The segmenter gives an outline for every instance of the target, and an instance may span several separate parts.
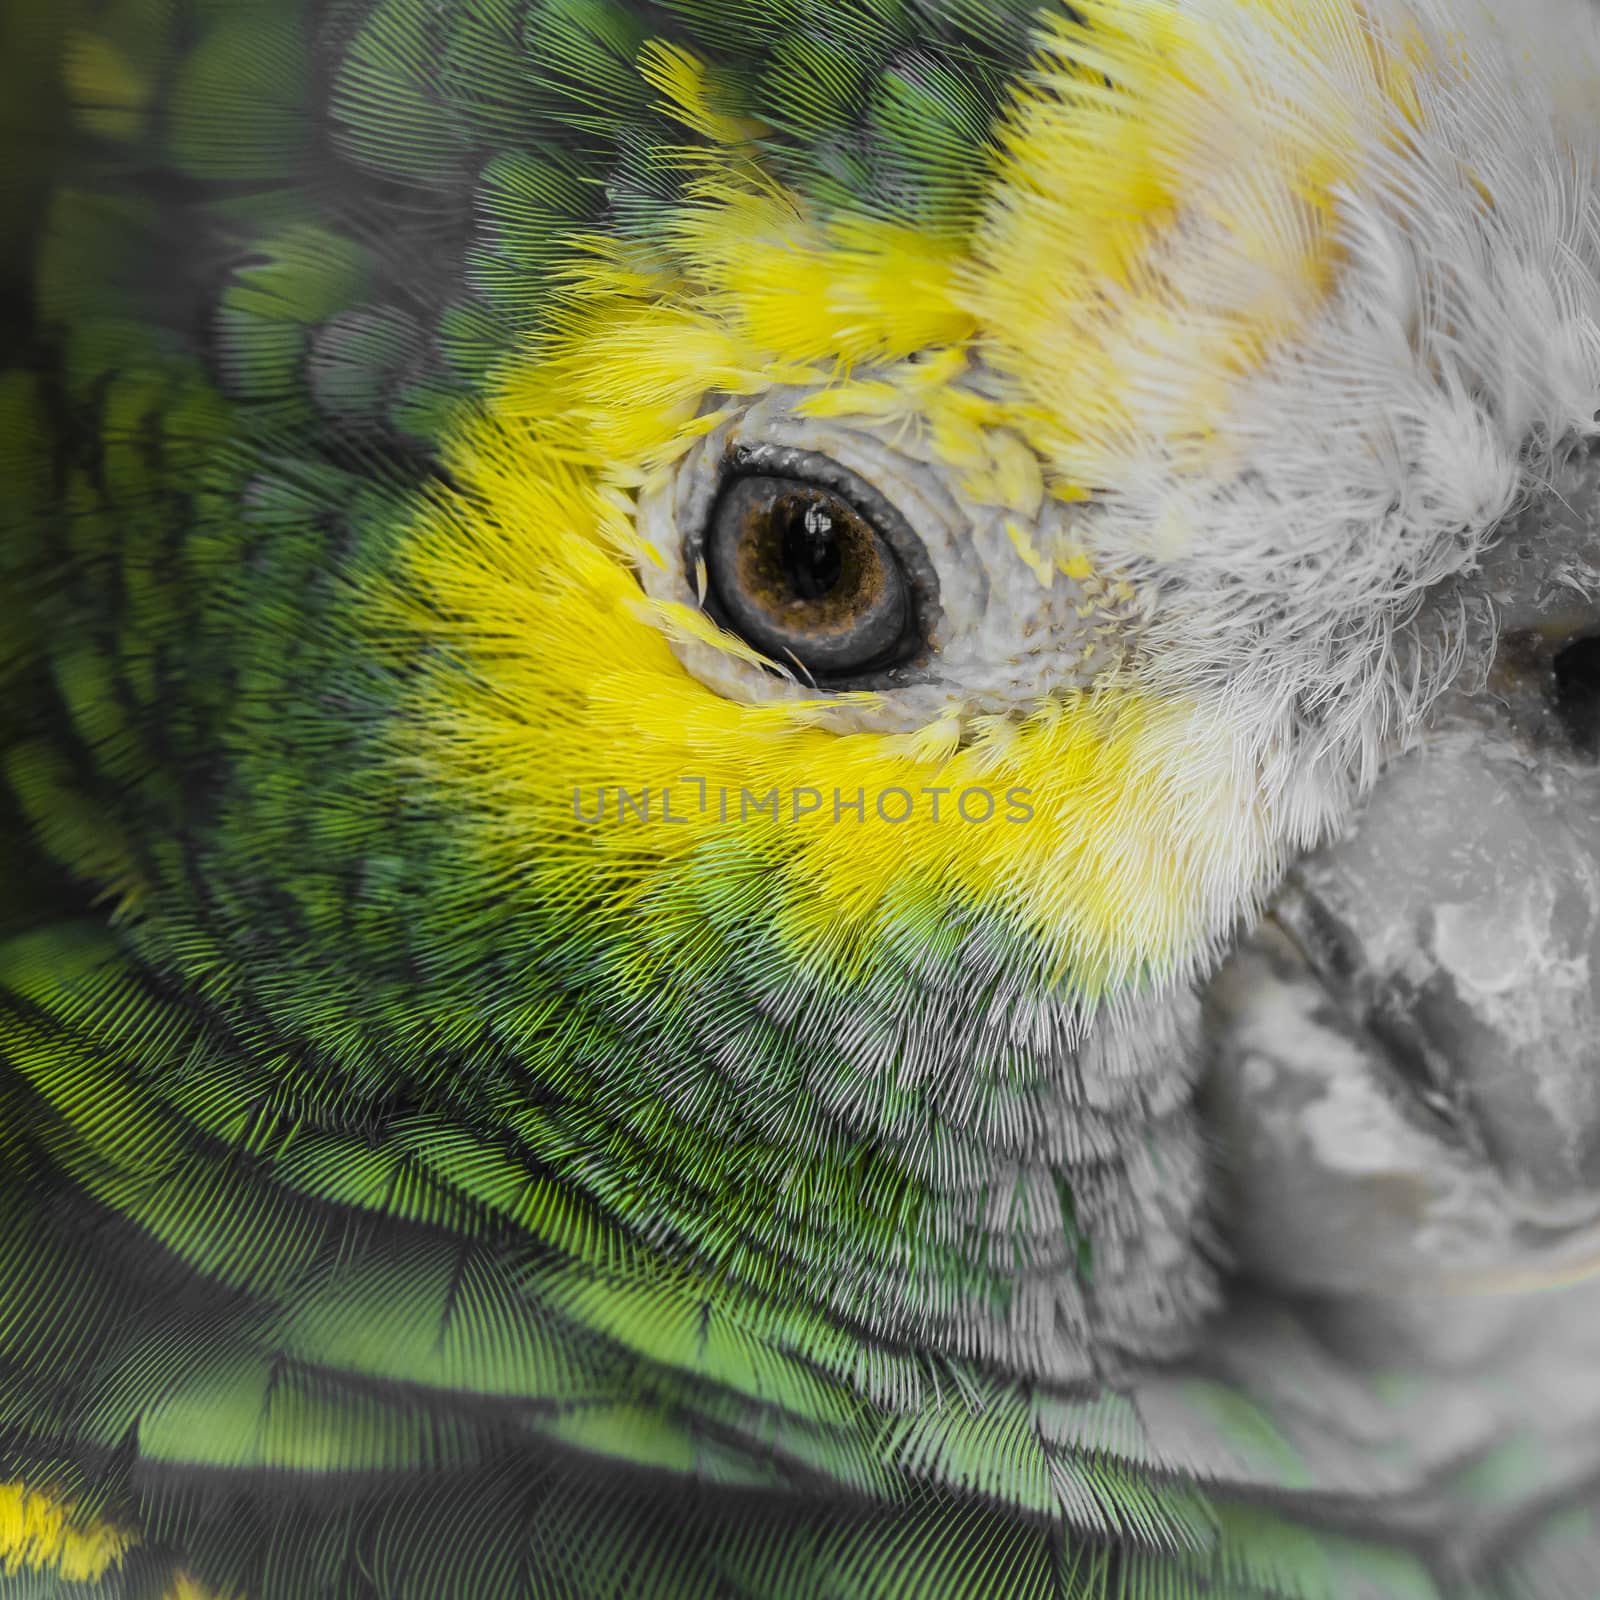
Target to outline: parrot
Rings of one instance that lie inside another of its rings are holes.
[[[0,1597],[38,1600],[1596,1600],[1600,1555],[1600,4],[1547,0],[2,0],[0,513]]]

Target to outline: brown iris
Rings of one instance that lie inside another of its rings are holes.
[[[844,498],[825,486],[788,477],[755,475],[733,479],[722,492],[713,511],[705,550],[713,595],[728,625],[751,645],[779,662],[797,663],[813,676],[849,674],[894,662],[912,623],[911,595],[895,553],[871,523]]]

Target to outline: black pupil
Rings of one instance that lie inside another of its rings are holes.
[[[796,596],[805,600],[818,600],[827,597],[838,584],[843,569],[843,558],[833,516],[825,504],[806,496],[794,496],[783,501],[775,510],[782,570]]]

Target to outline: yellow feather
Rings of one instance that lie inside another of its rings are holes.
[[[96,1582],[113,1566],[120,1566],[124,1555],[139,1542],[136,1535],[109,1522],[82,1520],[74,1503],[43,1490],[15,1482],[0,1484],[0,1573],[13,1573],[19,1569],[49,1570],[72,1582]]]
[[[1378,36],[1344,0],[1264,0],[1231,8],[1183,6],[1178,0],[1086,0],[1080,22],[1062,14],[1048,21],[1036,73],[1019,91],[999,135],[997,180],[975,248],[964,300],[983,326],[1004,332],[986,348],[1031,402],[1032,440],[1071,482],[1101,483],[1131,436],[1144,429],[1173,451],[1210,448],[1232,384],[1255,369],[1318,312],[1334,282],[1341,255],[1334,223],[1336,194],[1373,154],[1401,139],[1416,105],[1417,38]]]
[[[745,143],[768,131],[766,125],[756,120],[732,115],[717,108],[708,64],[691,51],[662,39],[647,40],[638,57],[641,76],[665,96],[664,108],[692,130],[719,143],[733,145]]]
[[[1078,584],[1094,626],[1114,627],[1138,599],[1121,575],[1097,572],[1068,531],[1050,548],[1028,527],[1045,501],[1079,501],[1141,426],[1175,450],[1212,448],[1231,389],[1323,304],[1339,264],[1333,193],[1370,154],[1368,140],[1404,138],[1414,41],[1374,37],[1344,0],[1261,0],[1252,8],[1183,7],[1175,0],[1084,0],[1082,23],[1063,15],[1046,25],[1035,74],[1018,87],[1001,129],[985,217],[969,243],[930,239],[881,217],[814,213],[739,147],[694,155],[688,202],[653,251],[589,239],[573,255],[555,327],[507,373],[495,406],[451,443],[450,465],[472,500],[423,518],[413,543],[413,577],[430,604],[413,618],[478,670],[435,677],[419,693],[415,759],[473,803],[482,848],[507,868],[545,871],[549,891],[634,897],[653,879],[640,863],[681,861],[731,827],[774,844],[794,947],[820,959],[861,933],[911,869],[954,898],[995,908],[1037,943],[1045,965],[1102,986],[1186,957],[1236,901],[1268,850],[1255,777],[1235,735],[1188,703],[1154,701],[1126,676],[1058,697],[986,730],[958,707],[911,735],[840,730],[841,697],[742,704],[703,685],[674,654],[674,641],[750,663],[752,652],[691,608],[642,603],[633,564],[666,560],[633,531],[631,504],[736,401],[784,384],[808,390],[803,413],[914,429],[973,498],[1006,514],[1017,560],[1048,586],[1060,572]],[[1031,823],[880,815],[884,791],[978,788],[1027,791]],[[644,70],[690,124],[721,139],[693,59],[662,44],[646,52]],[[573,796],[675,794],[677,816],[590,827],[575,816]],[[1192,269],[1212,261],[1249,279],[1237,296],[1197,302]],[[777,791],[787,814],[748,804]],[[689,801],[731,795],[734,813]],[[1218,81],[1242,85],[1219,111]]]

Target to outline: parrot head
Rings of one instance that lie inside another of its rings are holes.
[[[549,316],[449,445],[450,491],[417,515],[395,560],[403,606],[380,606],[390,637],[420,641],[396,752],[449,815],[457,937],[491,938],[514,978],[486,1006],[525,1007],[523,974],[581,1016],[523,1069],[579,1077],[596,1121],[564,1154],[571,1177],[710,1270],[792,1290],[875,1334],[1063,1378],[1119,1352],[1170,1353],[1216,1305],[1218,1254],[1204,1215],[1209,1166],[1191,1095],[1202,1061],[1193,986],[1300,854],[1334,830],[1447,688],[1492,650],[1493,624],[1467,580],[1510,518],[1598,428],[1600,316],[1595,19],[1551,6],[1513,30],[1486,5],[1229,3],[1186,6],[1091,4],[1047,14],[959,197],[929,216],[862,192],[791,188],[762,156],[764,130],[687,50],[647,45],[641,66],[686,144],[656,153],[676,198],[651,227],[568,239]]]

